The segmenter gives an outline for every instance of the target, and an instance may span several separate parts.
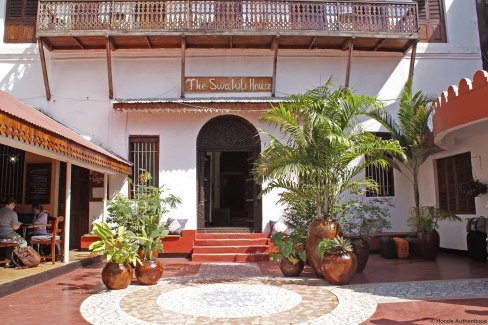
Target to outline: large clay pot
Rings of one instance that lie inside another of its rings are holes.
[[[298,277],[301,273],[303,271],[304,265],[304,261],[300,260],[295,264],[294,264],[286,258],[283,257],[280,262],[279,267],[282,273],[285,277]]]
[[[163,272],[163,265],[157,260],[152,261],[142,261],[142,265],[138,263],[135,270],[135,274],[137,279],[141,284],[148,285],[153,285],[157,283],[162,276]]]
[[[348,284],[356,273],[357,265],[357,259],[353,252],[348,254],[336,255],[324,255],[322,260],[321,267],[323,274],[326,280],[331,284],[335,285],[339,285]]]
[[[439,234],[436,230],[429,232],[418,232],[418,236],[420,249],[422,257],[427,260],[435,260],[438,254],[440,241]]]
[[[132,275],[132,271],[130,265],[126,264],[121,264],[108,262],[105,266],[102,271],[102,280],[104,284],[108,289],[113,290],[124,289],[128,287],[131,281]]]
[[[357,259],[357,268],[356,272],[359,273],[363,272],[367,264],[369,258],[370,250],[369,244],[367,239],[361,238],[352,238],[351,241],[353,248],[353,253],[356,255]]]
[[[325,238],[332,239],[337,236],[341,234],[339,223],[337,221],[330,219],[325,220],[316,220],[310,223],[308,230],[306,245],[307,256],[310,264],[316,276],[323,279],[321,268],[321,258],[318,253],[317,248],[319,243]]]

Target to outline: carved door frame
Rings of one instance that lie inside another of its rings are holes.
[[[227,152],[233,151],[238,152],[252,152],[253,161],[256,160],[261,150],[261,141],[257,129],[248,121],[240,116],[232,115],[223,115],[211,119],[201,128],[197,137],[197,213],[197,225],[198,229],[205,229],[205,186],[204,182],[205,166],[205,153],[211,151],[220,152],[224,151]],[[253,232],[262,232],[262,206],[261,201],[258,197],[261,187],[253,181],[253,198],[254,202],[253,213]]]

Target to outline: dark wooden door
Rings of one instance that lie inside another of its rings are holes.
[[[81,236],[89,232],[89,170],[78,166],[72,166],[71,189],[71,198],[70,221],[70,249],[79,249]]]

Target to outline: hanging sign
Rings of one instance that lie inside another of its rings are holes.
[[[185,77],[185,92],[204,92],[208,93],[219,92],[233,92],[237,93],[244,92],[272,92],[272,77]]]

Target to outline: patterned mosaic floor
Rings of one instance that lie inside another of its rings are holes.
[[[378,303],[396,302],[406,300],[429,298],[488,297],[488,279],[444,281],[426,281],[364,285],[354,285],[338,287],[327,285],[323,280],[299,278],[295,279],[263,277],[257,267],[252,264],[208,264],[202,266],[198,275],[194,277],[166,278],[154,286],[142,286],[132,285],[125,290],[105,291],[87,298],[80,307],[81,314],[91,324],[342,324],[358,324],[372,316],[376,309]]]

